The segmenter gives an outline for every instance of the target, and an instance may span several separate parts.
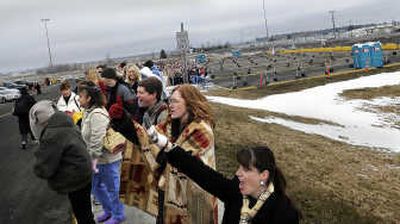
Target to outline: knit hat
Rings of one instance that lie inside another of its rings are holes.
[[[43,100],[38,102],[34,105],[32,107],[29,114],[30,122],[31,129],[33,134],[36,139],[39,139],[41,134],[43,130],[47,125],[47,123],[51,116],[55,113],[56,109],[56,107],[52,101],[48,100]]]
[[[103,70],[101,74],[102,77],[104,78],[113,79],[117,80],[118,79],[116,71],[112,68],[107,68]]]

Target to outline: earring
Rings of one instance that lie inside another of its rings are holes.
[[[261,186],[265,186],[265,182],[262,180],[261,179],[260,184]]]

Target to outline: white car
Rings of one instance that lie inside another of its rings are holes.
[[[0,102],[3,103],[10,101],[13,101],[14,99],[14,93],[12,93],[8,91],[4,90],[0,90]]]
[[[21,97],[21,93],[20,92],[16,92],[12,90],[5,90],[5,92],[10,94],[12,97],[12,101],[16,100]]]
[[[2,104],[7,102],[7,95],[4,93],[0,91],[0,103]]]
[[[11,88],[4,87],[0,87],[0,91],[5,90],[7,90],[12,91],[16,93],[20,93],[20,90]]]

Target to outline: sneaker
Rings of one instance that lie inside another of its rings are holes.
[[[96,221],[99,222],[104,222],[110,219],[111,218],[111,214],[104,212],[104,213],[96,218]]]
[[[126,219],[126,217],[124,217],[120,220],[117,220],[113,218],[109,219],[106,223],[105,221],[105,224],[119,224],[125,221]]]
[[[23,141],[21,144],[21,149],[25,150],[26,148],[26,142]]]

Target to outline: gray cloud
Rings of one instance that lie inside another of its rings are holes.
[[[233,42],[251,39],[264,34],[263,21],[262,0],[117,0],[113,1],[99,0],[58,0],[0,0],[0,26],[2,31],[0,35],[0,72],[27,68],[44,66],[48,65],[48,59],[44,29],[41,18],[49,18],[53,20],[48,24],[52,47],[56,63],[62,63],[78,61],[89,61],[103,58],[108,54],[116,57],[154,51],[158,52],[161,48],[174,49],[175,45],[174,37],[181,21],[185,23],[189,31],[191,42],[194,46],[199,46],[203,43],[223,43],[227,41]],[[388,1],[368,0],[327,0],[323,1],[309,0],[294,1],[284,0],[266,0],[267,6],[267,14],[271,33],[280,33],[330,27],[330,19],[327,10],[337,10],[338,24],[348,24],[350,19],[354,23],[363,23],[399,19],[398,10],[400,3]]]

